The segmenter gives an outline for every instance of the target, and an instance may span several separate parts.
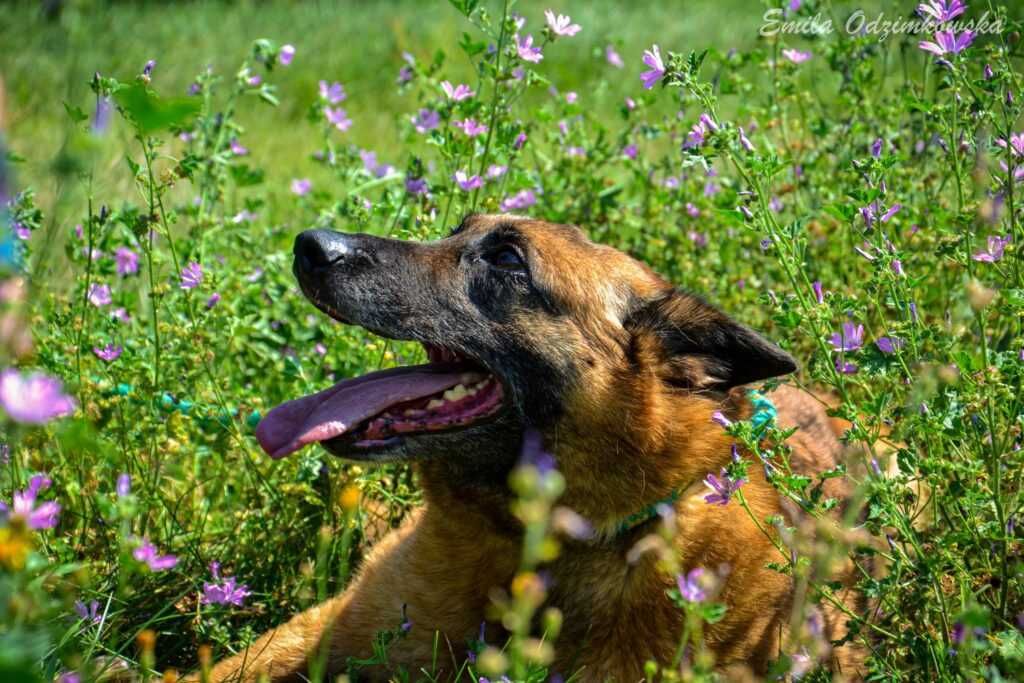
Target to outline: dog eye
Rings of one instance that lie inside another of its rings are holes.
[[[525,270],[525,263],[519,252],[514,248],[510,246],[504,246],[489,253],[484,256],[485,261],[494,267],[500,270],[511,271],[521,271]]]

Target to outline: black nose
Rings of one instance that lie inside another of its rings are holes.
[[[349,235],[328,230],[311,230],[300,233],[296,238],[293,250],[295,261],[295,267],[298,271],[309,274],[313,274],[331,267],[349,265],[353,262],[366,260],[370,257],[364,245],[360,243],[359,235]]]

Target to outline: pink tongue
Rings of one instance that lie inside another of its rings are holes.
[[[392,405],[436,394],[462,383],[471,383],[482,379],[482,374],[465,372],[439,372],[430,366],[413,366],[381,371],[337,383],[333,387],[312,395],[286,402],[271,410],[257,426],[256,435],[261,446],[272,458],[281,458],[310,443],[327,440],[343,435],[364,420],[380,413]]]

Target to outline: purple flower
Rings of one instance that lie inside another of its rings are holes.
[[[474,118],[467,118],[462,121],[456,121],[452,123],[453,126],[461,129],[468,137],[475,137],[484,133],[489,129],[485,124],[477,122]]]
[[[237,138],[232,138],[229,146],[230,150],[234,155],[239,156],[244,156],[249,154],[249,150],[239,142]]]
[[[877,339],[875,343],[877,347],[882,353],[891,354],[904,346],[903,340],[895,337],[886,337],[884,336]]]
[[[90,285],[88,293],[88,299],[91,304],[97,307],[109,305],[112,301],[110,287],[104,284],[94,283]]]
[[[481,187],[483,183],[482,179],[477,175],[467,176],[467,172],[460,170],[455,172],[453,178],[460,188],[464,191],[469,191],[477,189]]]
[[[294,46],[290,44],[285,44],[280,50],[278,57],[279,62],[283,66],[288,66],[292,63],[296,50]]]
[[[422,108],[416,115],[412,117],[412,123],[417,133],[423,134],[435,129],[439,125],[440,119],[439,113],[427,108]]]
[[[117,478],[115,487],[116,495],[120,498],[127,497],[131,492],[131,476],[126,473],[121,473]]]
[[[377,162],[377,154],[373,151],[361,150],[359,155],[364,165],[366,171],[378,178],[386,176],[393,170],[393,166]]]
[[[966,634],[966,629],[964,624],[958,621],[954,625],[950,633],[950,637],[953,644],[960,645],[964,642]]]
[[[725,416],[721,411],[714,411],[711,416],[711,420],[724,428],[727,428],[732,425],[732,421]]]
[[[0,512],[7,517],[18,517],[24,520],[28,527],[35,530],[52,528],[56,526],[61,507],[55,501],[47,501],[36,505],[38,495],[40,491],[48,488],[53,483],[47,475],[40,474],[32,477],[26,489],[14,492],[12,503],[9,508],[6,503],[0,502]],[[0,384],[4,380],[0,376]]]
[[[485,175],[488,180],[491,180],[499,178],[507,172],[507,166],[495,164],[491,164],[488,168]]]
[[[152,59],[147,61],[141,74],[141,76],[147,83],[150,79],[153,71],[156,65],[156,61]]]
[[[517,54],[522,60],[533,63],[539,63],[543,58],[542,52],[539,46],[533,47],[533,35],[528,35],[524,38],[517,38],[516,42]]]
[[[502,211],[509,211],[522,210],[530,207],[536,204],[536,195],[531,189],[523,189],[517,193],[505,198],[501,203],[501,207]]]
[[[740,142],[744,149],[749,152],[754,152],[755,148],[754,146],[747,136],[745,132],[743,127],[738,127],[738,134]]]
[[[570,37],[576,35],[581,29],[580,24],[572,24],[570,16],[562,15],[555,15],[553,11],[549,9],[544,12],[548,26],[553,34],[559,36],[566,36]]]
[[[617,52],[612,45],[608,45],[605,50],[606,61],[612,66],[620,69],[624,67],[624,63],[621,57]]]
[[[994,263],[1000,261],[1003,257],[1006,245],[1011,241],[1011,235],[1005,237],[993,236],[988,237],[986,249],[976,253],[971,257],[974,261],[981,262]]]
[[[877,138],[871,145],[870,151],[872,156],[876,158],[880,157],[883,147],[884,143],[882,138]]]
[[[81,677],[79,673],[72,671],[68,671],[60,674],[58,678],[56,683],[81,683]]]
[[[209,604],[243,606],[244,600],[252,593],[245,584],[237,585],[235,577],[222,578],[219,573],[220,563],[215,561],[210,564],[210,571],[216,583],[204,582],[201,600],[202,604]]]
[[[701,215],[700,209],[690,202],[686,202],[685,209],[688,215],[695,218]]]
[[[1009,147],[1012,155],[1015,156],[1024,156],[1024,132],[1020,133],[1010,133]],[[996,138],[995,144],[1005,149],[1008,145],[1007,141],[1002,138]]]
[[[706,600],[706,593],[702,586],[700,580],[704,572],[703,568],[698,567],[689,571],[685,576],[681,574],[677,575],[677,586],[684,601],[691,603],[698,603]]]
[[[424,195],[428,193],[428,184],[425,178],[414,178],[410,177],[406,179],[405,186],[407,193],[414,195]]]
[[[399,71],[396,81],[399,85],[407,83],[412,80],[413,76],[413,70],[408,66],[402,66]]]
[[[946,31],[938,31],[934,34],[935,42],[925,41],[919,42],[919,48],[925,51],[941,56],[948,54],[958,54],[970,45],[975,38],[976,34],[974,31],[966,30],[957,35],[951,29]]]
[[[298,196],[304,196],[309,193],[312,188],[312,182],[306,178],[300,179],[292,179],[290,187],[292,193]]]
[[[82,600],[76,600],[74,604],[74,610],[79,618],[92,624],[97,624],[101,622],[103,617],[100,611],[100,603],[96,600],[91,600],[87,606]]]
[[[803,51],[792,49],[784,49],[781,54],[794,64],[801,64],[812,58],[813,54],[809,51]]]
[[[624,156],[632,160],[636,160],[638,152],[638,148],[636,144],[630,144],[624,147],[622,152]]]
[[[650,89],[664,77],[665,69],[658,45],[654,44],[650,50],[644,50],[642,62],[651,69],[640,74],[640,76],[644,89]]]
[[[446,80],[441,83],[441,87],[446,96],[452,101],[457,102],[473,97],[475,93],[468,85],[462,84],[453,87],[451,83]]]
[[[153,572],[161,571],[173,568],[177,564],[178,560],[174,555],[167,554],[163,555],[159,555],[157,549],[145,536],[141,541],[140,545],[133,550],[133,556],[137,561],[145,563]]]
[[[703,483],[712,491],[704,497],[706,503],[724,506],[728,504],[733,494],[737,492],[746,481],[745,479],[741,478],[733,480],[723,467],[720,472],[720,476],[716,476],[712,473],[708,473]]]
[[[255,87],[259,86],[262,82],[262,77],[258,75],[253,75],[246,79],[246,83],[251,87]]]
[[[13,368],[9,368],[0,373],[0,404],[12,419],[18,422],[30,424],[44,424],[56,418],[71,414],[75,408],[74,400],[63,393],[61,382],[57,379],[41,373],[23,375]]]
[[[931,19],[940,24],[950,21],[963,13],[966,8],[965,4],[959,0],[930,0],[929,2],[918,5],[917,10],[918,15],[923,19],[927,20]]]
[[[578,99],[578,95],[575,91],[571,91],[566,93],[565,98],[567,103],[571,104],[575,103]]]
[[[345,109],[340,107],[335,108],[325,107],[324,112],[326,118],[329,123],[335,126],[336,129],[342,132],[346,131],[351,127],[352,123],[351,119],[349,118]]]
[[[543,476],[555,470],[557,464],[554,455],[544,447],[543,437],[539,431],[529,426],[523,433],[520,458],[520,464],[535,467]]]
[[[337,104],[345,100],[347,96],[341,83],[335,82],[329,83],[323,79],[318,82],[319,88],[319,97],[331,104]]]
[[[139,255],[135,252],[125,247],[118,247],[115,252],[116,271],[119,275],[124,276],[130,275],[138,273],[139,267]]]
[[[879,215],[883,208],[876,200],[869,205],[861,208],[860,212],[865,224],[866,228],[870,229],[874,226],[876,219],[881,223],[886,223],[898,212],[902,209],[902,205],[898,203],[893,205]]]
[[[829,337],[829,341],[832,345],[834,350],[842,352],[851,352],[862,348],[864,329],[863,325],[857,324],[847,321],[842,324],[841,332],[835,333]]]
[[[219,303],[221,299],[221,295],[215,291],[207,300],[205,305],[207,309],[211,309],[215,307]]]
[[[854,374],[859,370],[855,364],[848,362],[841,358],[835,358],[835,369],[842,374]]]
[[[203,279],[204,274],[200,264],[194,261],[188,263],[182,270],[180,276],[180,288],[184,290],[190,290],[199,286]]]
[[[128,323],[131,319],[125,308],[121,307],[111,310],[110,317],[123,323]]]
[[[92,350],[97,357],[106,362],[111,362],[119,358],[122,353],[123,349],[120,345],[109,344],[102,348],[94,347]]]
[[[896,276],[901,276],[905,275],[901,259],[893,259],[890,264],[890,268]]]
[[[102,135],[108,128],[111,116],[112,108],[111,102],[109,97],[105,97],[97,96],[94,112],[91,124],[91,132],[95,135]]]
[[[702,121],[697,121],[692,127],[687,136],[687,140],[682,145],[682,149],[691,149],[699,147],[705,143],[708,129]]]
[[[821,281],[814,281],[812,284],[812,288],[814,292],[816,300],[818,304],[824,304],[824,297],[822,285]]]
[[[513,145],[516,150],[521,149],[525,144],[527,140],[527,136],[524,132],[520,132],[515,139]]]

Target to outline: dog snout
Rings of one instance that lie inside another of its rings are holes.
[[[326,230],[309,230],[301,233],[296,238],[293,250],[296,271],[301,275],[316,275],[333,268],[350,269],[358,265],[372,263],[374,259],[373,248],[362,235],[353,235]]]

